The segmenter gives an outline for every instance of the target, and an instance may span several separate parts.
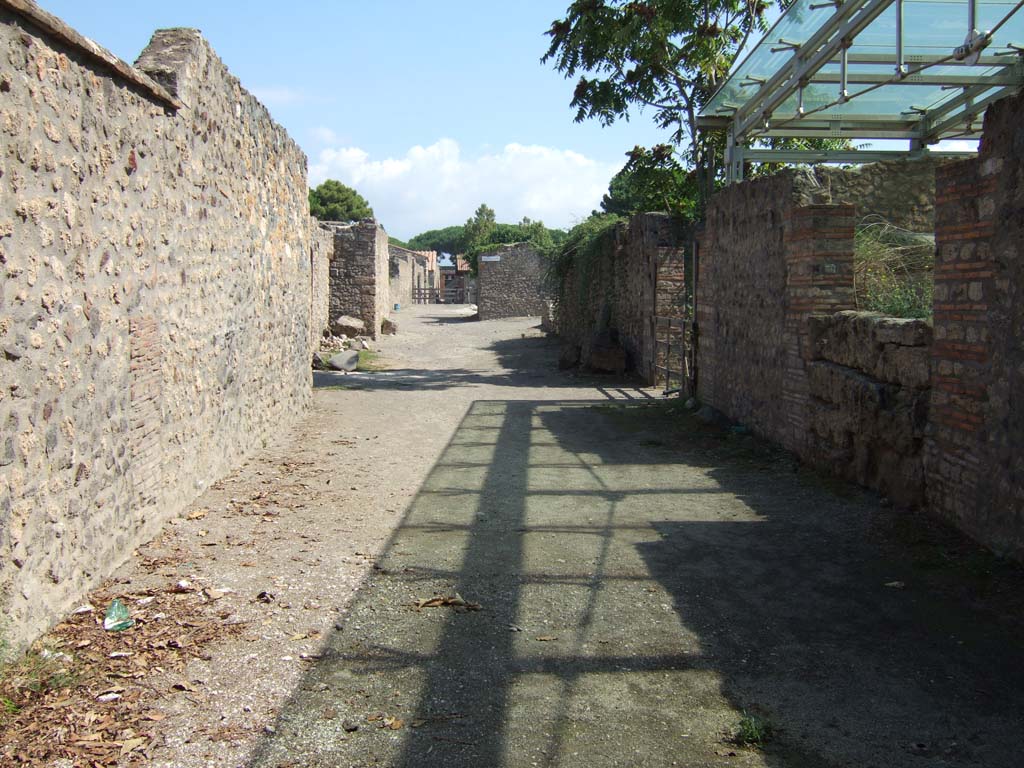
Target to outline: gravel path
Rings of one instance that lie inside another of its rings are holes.
[[[219,601],[248,625],[240,637],[225,640],[187,670],[193,691],[168,691],[160,706],[167,715],[164,745],[150,753],[158,766],[401,766],[405,768],[519,766],[1019,766],[1018,731],[1024,721],[1021,574],[881,506],[876,497],[800,470],[789,457],[752,438],[698,424],[648,391],[557,372],[555,344],[539,335],[535,320],[469,321],[461,307],[412,307],[399,315],[400,334],[381,343],[385,372],[345,376],[321,373],[310,417],[196,502],[202,517],[178,520],[144,555],[178,554],[157,573],[133,563],[119,575],[123,583],[180,577],[230,592]],[[741,745],[733,738],[745,712],[774,730],[763,748]]]

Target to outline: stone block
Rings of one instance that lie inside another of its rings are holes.
[[[328,361],[328,366],[334,370],[350,372],[357,370],[359,359],[359,352],[356,350],[347,350],[332,355]]]

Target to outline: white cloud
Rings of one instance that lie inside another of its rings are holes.
[[[322,145],[330,145],[339,143],[341,140],[340,136],[330,128],[323,126],[316,126],[311,132],[314,139]]]
[[[315,93],[311,93],[305,89],[288,86],[278,86],[269,85],[253,87],[249,89],[252,94],[267,107],[282,107],[309,104],[327,104],[334,101],[334,95]],[[332,131],[331,136],[337,138]],[[330,129],[315,129],[318,131]]]
[[[324,149],[310,165],[310,184],[315,185],[330,177],[356,188],[370,203],[385,229],[399,237],[408,237],[429,229],[463,223],[483,201],[496,210],[498,221],[515,222],[525,216],[553,227],[568,227],[585,217],[598,205],[610,179],[622,164],[597,162],[573,151],[534,145],[513,144],[472,158],[464,156],[458,142],[444,137],[430,146],[413,146],[402,157],[374,158],[358,147],[344,146]]]
[[[931,147],[933,151],[967,151],[974,152],[978,150],[979,142],[977,139],[946,139]]]

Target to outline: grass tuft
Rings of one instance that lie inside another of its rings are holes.
[[[735,738],[736,743],[746,746],[761,746],[772,740],[774,733],[774,727],[769,720],[747,712],[743,712]]]
[[[893,317],[926,319],[932,316],[933,274],[935,245],[933,236],[915,233],[895,226],[876,215],[863,220],[856,228],[854,256],[854,281],[858,309],[882,313]]]

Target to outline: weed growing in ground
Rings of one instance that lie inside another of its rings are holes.
[[[24,706],[51,692],[75,688],[82,682],[82,672],[69,654],[54,649],[35,647],[14,660],[0,663],[0,720],[18,714]]]
[[[386,366],[379,361],[379,353],[367,350],[360,350],[358,354],[358,359],[357,370],[361,372],[372,372],[386,370]]]
[[[738,729],[735,739],[736,743],[746,746],[761,746],[770,741],[774,735],[774,727],[770,721],[755,714],[744,712],[739,722]]]
[[[895,226],[876,216],[867,218],[858,225],[855,236],[854,277],[857,304],[858,308],[897,317],[914,318],[930,318],[932,311],[934,239],[929,236],[910,232]]]

